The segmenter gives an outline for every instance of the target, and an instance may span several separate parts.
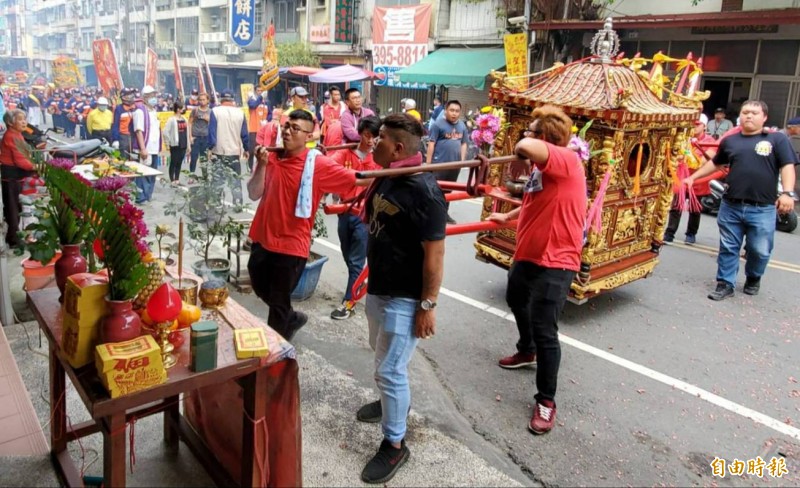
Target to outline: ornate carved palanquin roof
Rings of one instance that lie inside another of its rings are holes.
[[[496,104],[503,105],[511,104],[534,107],[551,104],[562,107],[568,114],[603,120],[613,125],[631,122],[653,123],[657,125],[664,123],[685,123],[695,121],[700,109],[699,104],[686,100],[681,103],[671,104],[661,100],[637,73],[629,67],[615,62],[602,62],[594,58],[565,65],[558,66],[534,76],[529,80],[527,89],[519,91],[514,89],[514,84],[506,82],[502,76],[492,85],[490,96]]]

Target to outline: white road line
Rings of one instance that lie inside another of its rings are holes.
[[[564,343],[587,353],[664,384],[706,401],[719,407],[763,425],[796,440],[800,440],[800,430],[781,421],[719,396],[703,389],[602,350],[560,333],[559,339]],[[440,293],[465,304],[509,321],[515,321],[513,314],[442,287]],[[340,247],[328,241],[317,238],[314,242],[340,253]]]

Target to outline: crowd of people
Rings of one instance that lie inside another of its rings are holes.
[[[202,160],[242,174],[241,162],[246,160],[250,175],[245,186],[248,199],[259,203],[248,234],[252,244],[248,267],[254,292],[268,307],[267,324],[289,340],[308,322],[308,315],[293,308],[290,298],[308,258],[316,209],[326,194],[335,194],[342,202],[361,202],[361,213],[341,213],[337,229],[348,274],[341,304],[330,315],[339,321],[353,316],[353,285],[367,264],[369,271],[365,308],[379,399],[362,406],[355,414],[357,421],[381,423],[383,440],[361,473],[363,482],[386,483],[411,456],[405,440],[411,400],[408,366],[419,342],[436,334],[436,310],[444,269],[446,225],[453,220],[437,180],[454,181],[459,174],[421,166],[466,159],[467,131],[457,99],[436,104],[429,127],[430,138],[424,159],[420,145],[425,131],[415,104],[405,100],[405,112],[380,118],[364,105],[360,90],[331,87],[323,107],[311,107],[307,89],[294,87],[285,106],[271,107],[259,88],[247,96],[248,119],[230,90],[222,90],[213,105],[208,94],[192,92],[186,100],[173,100],[146,85],[141,91],[123,90],[118,106],[101,96],[87,98],[86,93],[57,94],[42,103],[57,123],[84,127],[86,137],[105,137],[127,157],[158,168],[163,143],[170,149],[169,180],[176,185],[185,160],[192,174]],[[511,166],[512,177],[528,176],[520,206],[507,213],[492,213],[488,219],[504,226],[516,221],[516,246],[505,298],[515,318],[519,336],[515,353],[499,359],[498,366],[507,370],[536,365],[536,392],[528,429],[535,434],[545,434],[555,427],[557,386],[561,355],[557,324],[579,266],[586,228],[587,189],[584,163],[570,145],[573,121],[558,107],[544,106],[533,111],[528,129],[513,149],[518,158]],[[785,133],[764,129],[769,107],[757,100],[742,104],[741,127],[723,134],[716,154],[698,148],[694,173],[682,182],[689,186],[723,166],[728,168],[728,186],[718,218],[720,233],[717,287],[708,297],[718,301],[734,295],[741,245],[747,246],[744,294],[757,295],[772,251],[776,212],[792,211],[797,196],[788,189],[775,198],[779,175],[787,189],[794,188],[797,157]],[[18,150],[21,130],[31,121],[31,112],[15,108],[5,112],[6,131],[0,150],[5,218],[12,228],[20,176],[33,169],[25,155]],[[407,175],[358,180],[355,173],[381,168],[406,168]],[[137,178],[139,204],[152,199],[154,179]],[[692,135],[701,143],[711,137],[708,118],[701,116]],[[245,197],[238,178],[226,181],[235,204]],[[679,224],[680,212],[672,212],[664,240],[673,240]],[[686,241],[692,243],[699,227],[699,215],[691,214]],[[157,112],[166,102],[173,114],[161,131]],[[16,245],[16,232],[8,232],[8,245]],[[66,112],[85,116],[55,119]]]

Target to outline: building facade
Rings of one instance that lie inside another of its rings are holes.
[[[684,57],[691,53],[695,60],[702,59],[703,74],[701,88],[711,92],[711,97],[704,103],[704,112],[711,116],[717,107],[726,109],[729,117],[734,121],[743,101],[750,99],[764,100],[770,106],[769,125],[782,127],[788,119],[800,115],[800,0],[703,0],[695,6],[690,0],[675,0],[668,2],[654,2],[643,0],[628,0],[611,5],[602,15],[614,17],[614,26],[621,38],[621,49],[628,56],[638,54],[647,58],[660,51],[673,57]],[[582,34],[583,44],[586,49],[594,31],[601,23],[566,20],[556,20],[549,22],[535,22],[530,25],[535,30],[566,30]]]

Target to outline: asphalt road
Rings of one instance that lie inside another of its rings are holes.
[[[557,428],[545,436],[531,436],[526,427],[531,414],[535,382],[535,370],[506,371],[496,366],[497,359],[514,351],[517,331],[505,302],[506,271],[474,260],[473,235],[448,237],[443,289],[437,310],[438,329],[434,340],[421,342],[419,350],[457,412],[484,441],[511,459],[528,482],[554,486],[599,485],[796,485],[800,484],[800,327],[797,285],[800,272],[800,234],[778,233],[772,262],[757,297],[742,295],[743,268],[736,296],[718,304],[705,297],[715,286],[717,227],[713,217],[703,216],[696,247],[678,243],[666,247],[654,275],[596,298],[581,306],[567,304],[560,325],[563,353],[559,380]],[[710,463],[716,458],[746,461],[760,456],[768,464],[772,457],[784,458],[789,474],[773,479],[765,469],[762,479],[754,475],[713,477]],[[332,257],[323,274],[323,283],[335,285],[344,279],[344,264],[336,252],[335,217],[327,218],[331,236],[314,248]],[[452,204],[451,213],[460,223],[479,219],[480,205],[469,201]],[[416,396],[428,386],[412,379]],[[677,239],[683,238],[684,220]],[[436,417],[436,411],[421,412]]]

